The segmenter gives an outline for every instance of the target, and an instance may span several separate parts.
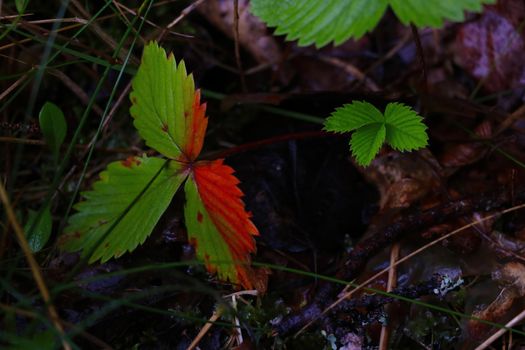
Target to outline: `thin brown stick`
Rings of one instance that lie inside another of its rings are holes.
[[[30,248],[23,229],[17,219],[14,211],[9,199],[3,183],[0,182],[0,199],[4,206],[8,220],[12,227],[16,235],[19,244],[26,258],[36,284],[45,303],[52,323],[58,332],[62,337],[62,344],[65,350],[70,350],[71,347],[64,337],[65,335],[60,319],[56,310],[52,303],[51,296],[48,289],[39,266]]]
[[[239,346],[243,343],[243,339],[242,332],[240,328],[240,324],[239,320],[236,315],[233,319],[234,331],[234,336],[238,346]],[[237,304],[236,295],[232,295],[231,297],[232,307],[235,311],[236,314],[237,312]]]
[[[7,45],[0,46],[0,51],[29,42],[34,40],[31,38],[27,38],[5,44]],[[68,26],[62,27],[57,30],[56,33],[60,33],[74,29],[85,24],[79,23],[75,23]],[[117,16],[116,12],[108,15],[98,17],[95,22],[99,22],[116,17]],[[163,1],[159,1],[152,5],[153,9],[154,8],[170,3],[174,2],[177,0],[167,0]],[[173,32],[170,33],[185,38],[194,38],[191,36]],[[150,21],[146,20],[145,22],[157,28],[157,25]],[[45,37],[49,35],[49,33],[42,33],[41,36]],[[129,12],[136,16],[136,12],[132,10]],[[11,17],[15,18],[20,16],[19,15],[13,16]],[[22,16],[33,15],[31,14],[26,14]],[[140,18],[143,19],[142,15]],[[7,18],[6,16],[2,18]]]
[[[52,19],[34,20],[30,21],[26,21],[25,23],[36,24],[43,24],[59,22],[62,23],[74,23],[87,24],[88,21],[82,18],[76,17],[72,17],[70,18]],[[17,26],[25,24],[23,23],[18,23]]]
[[[25,74],[24,74],[12,84],[4,91],[0,94],[0,101],[4,99],[7,95],[17,87],[25,80],[26,80],[29,74]],[[31,71],[27,72],[29,73]]]
[[[522,310],[521,312],[506,324],[505,323],[505,328],[501,328],[495,333],[478,346],[475,350],[483,350],[489,347],[496,340],[507,332],[509,328],[513,327],[524,319],[525,319],[525,310]]]
[[[176,25],[187,16],[197,7],[202,3],[205,1],[203,0],[197,0],[181,11],[181,12],[178,17],[177,17],[164,28],[162,30],[157,39],[157,41],[161,41],[167,32]]]
[[[9,143],[30,145],[39,146],[45,146],[46,142],[42,140],[29,139],[19,138],[12,137],[0,136],[0,143]],[[129,153],[133,154],[139,152],[139,150],[137,150],[126,148],[112,148],[96,147],[97,150],[108,153]],[[74,147],[78,149],[85,150],[91,146],[88,144],[86,145],[82,144],[78,144]],[[61,147],[67,147],[69,144],[65,144]]]
[[[28,13],[12,15],[1,16],[1,11],[0,14],[0,20],[16,19],[16,18],[32,16],[35,14],[33,13]],[[0,3],[1,5],[1,0]]]
[[[406,256],[400,259],[390,266],[380,271],[356,287],[352,291],[347,292],[350,286],[345,287],[339,298],[334,302],[324,309],[322,313],[315,318],[311,320],[296,333],[296,336],[301,333],[309,327],[319,318],[325,315],[336,306],[346,299],[350,298],[355,293],[365,287],[379,277],[388,272],[391,267],[396,266],[408,260],[429,248],[444,240],[445,240],[458,233],[485,221],[492,219],[498,216],[525,208],[525,204],[520,204],[522,205],[515,206],[491,215],[481,218],[459,228],[425,245]]]
[[[238,72],[240,78],[242,91],[247,93],[247,88],[244,71],[242,65],[240,54],[239,33],[239,23],[238,0],[234,0],[234,6],[233,27],[233,31],[235,50],[235,55]]]
[[[368,67],[367,68],[364,72],[365,76],[366,75],[380,65],[391,58],[399,52],[409,41],[411,36],[411,32],[407,31],[395,45],[385,54]]]
[[[173,27],[178,23],[190,13],[197,7],[205,1],[206,0],[198,0],[191,4],[183,10],[182,10],[180,15],[178,17],[168,24],[167,29],[171,29]]]
[[[219,309],[213,312],[213,314],[208,321],[199,332],[192,342],[188,347],[187,350],[191,350],[195,349],[198,344],[209,330],[212,326],[214,322],[218,320],[222,313],[220,309]]]
[[[391,247],[390,258],[390,262],[387,287],[387,292],[391,292],[395,288],[397,287],[397,271],[395,263],[399,257],[400,247],[400,243],[396,243]],[[383,325],[381,330],[379,346],[379,350],[388,350],[388,344],[390,335],[390,331],[391,327],[388,325]]]
[[[88,28],[95,34],[110,48],[115,51],[118,47],[118,43],[110,35],[106,33],[98,23],[95,21],[90,24]],[[91,14],[86,10],[78,0],[70,0],[73,6],[69,8],[76,16],[80,15],[85,18],[91,18]],[[128,54],[128,49],[124,47],[121,47],[118,55],[121,60],[125,61]],[[135,65],[138,65],[139,61],[135,56],[131,55],[130,54],[129,61]]]
[[[493,136],[496,136],[500,134],[512,125],[515,121],[524,117],[525,115],[525,105],[523,105],[506,117],[503,121],[498,127]]]
[[[380,89],[375,82],[364,73],[357,67],[350,63],[334,57],[324,55],[320,55],[319,58],[323,61],[330,64],[343,69],[345,71],[350,74],[365,85],[370,91],[376,92],[380,91]]]
[[[229,298],[233,296],[239,297],[240,296],[247,295],[256,296],[259,294],[257,290],[244,290],[236,292],[224,296],[223,298]]]
[[[118,107],[120,107],[120,106],[126,97],[127,97],[130,90],[131,89],[132,81],[130,81],[125,87],[115,103],[111,109],[108,113],[107,117],[103,124],[102,129],[105,130],[109,124]]]
[[[89,103],[90,98],[88,94],[74,81],[67,75],[61,71],[57,69],[52,68],[47,71],[52,75],[56,77],[68,88],[76,95],[83,104],[87,106]],[[103,112],[101,108],[95,103],[92,107],[93,111],[102,117]]]

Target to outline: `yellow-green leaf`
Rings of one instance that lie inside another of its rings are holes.
[[[185,166],[179,162],[147,157],[131,157],[125,160],[111,163],[104,172],[100,173],[100,180],[95,183],[92,190],[82,194],[85,199],[74,206],[79,211],[70,217],[69,224],[59,242],[60,246],[65,250],[70,251],[83,250],[83,255],[88,255],[90,263],[97,260],[105,261],[113,257],[118,257],[142,244],[151,233],[158,221],[187,175]]]

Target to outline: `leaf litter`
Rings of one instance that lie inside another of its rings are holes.
[[[173,45],[177,58],[186,57],[199,87],[241,96],[224,111],[211,99],[207,99],[211,118],[203,157],[222,147],[241,146],[239,152],[227,158],[224,166],[235,167],[247,208],[259,230],[256,261],[318,273],[322,275],[343,277],[349,271],[347,257],[361,258],[352,276],[359,282],[388,265],[390,241],[378,239],[397,225],[408,229],[399,236],[403,256],[426,243],[482,216],[523,202],[523,175],[523,122],[520,117],[501,132],[494,132],[504,119],[523,104],[522,65],[516,61],[523,51],[521,24],[525,13],[519,1],[502,1],[479,15],[469,15],[465,24],[446,24],[443,29],[420,31],[424,49],[434,53],[427,61],[430,90],[419,93],[421,70],[413,40],[405,40],[407,28],[396,25],[392,14],[388,12],[376,31],[355,42],[318,51],[282,41],[261,30],[261,37],[271,38],[274,61],[268,60],[264,46],[252,38],[241,40],[243,67],[255,68],[246,75],[249,91],[272,93],[275,107],[325,118],[339,105],[365,99],[381,109],[391,102],[401,102],[414,108],[429,126],[430,145],[426,151],[402,154],[385,146],[367,170],[357,166],[349,155],[347,141],[336,136],[321,135],[314,139],[294,139],[298,133],[314,130],[318,126],[273,115],[245,102],[265,100],[240,93],[237,75],[227,68],[235,67],[230,36],[223,34],[232,24],[231,18],[210,20],[194,12],[183,21],[197,39]],[[218,295],[232,292],[232,286],[221,283],[201,266],[181,266],[126,275],[128,268],[193,260],[199,244],[189,239],[184,223],[184,198],[178,193],[144,245],[117,260],[91,266],[76,277],[102,278],[100,284],[81,283],[78,289],[66,291],[56,301],[64,319],[73,323],[90,321],[85,330],[118,348],[130,346],[183,348],[189,345],[201,328],[197,320],[205,323],[221,299]],[[342,286],[323,294],[323,282],[274,268],[264,284],[267,289],[265,297],[242,297],[237,305],[244,337],[261,348],[321,348],[325,346],[377,346],[382,321],[396,326],[391,335],[392,348],[473,346],[496,328],[407,302],[397,301],[369,292],[357,295],[347,304],[294,339],[291,332],[282,332],[294,317],[303,316],[303,325],[318,301],[333,301]],[[513,316],[522,301],[523,235],[525,224],[519,212],[491,220],[432,248],[429,252],[399,265],[398,292],[419,300],[503,324]],[[60,284],[77,261],[66,253],[49,260],[47,277]],[[229,344],[231,332],[227,325],[212,327],[199,346],[214,349]],[[122,111],[123,124],[110,124],[110,135],[122,135],[126,143],[144,151],[128,124],[130,116]],[[20,183],[31,183],[34,171],[47,172],[51,166],[27,153],[23,156],[34,169],[19,176]],[[3,136],[21,136],[31,124],[3,128]],[[30,200],[39,199],[38,192],[22,194],[20,204],[38,210]],[[76,107],[64,97],[60,105],[69,121]],[[265,146],[241,152],[243,144],[264,139],[270,140]],[[104,296],[127,301],[129,305],[113,310]],[[66,69],[67,74],[80,75],[79,84],[89,91],[91,79]],[[400,313],[389,314],[382,309],[385,304],[394,305]],[[123,156],[122,169],[138,165]],[[373,282],[374,287],[386,289],[386,279]],[[270,141],[280,135],[290,135],[287,141]],[[122,273],[127,277],[109,278],[106,273]],[[57,87],[48,94],[59,96],[63,89]],[[445,294],[437,296],[433,291],[444,286]],[[370,80],[380,91],[370,94]],[[459,204],[451,210],[458,215],[446,211],[449,203]],[[468,203],[475,204],[464,212],[459,209]],[[60,206],[51,209],[56,221]],[[472,93],[486,100],[468,99]],[[111,161],[98,155],[101,165]],[[27,281],[19,283],[22,289],[28,289]],[[465,282],[451,277],[451,270]],[[374,253],[361,249],[374,246]]]

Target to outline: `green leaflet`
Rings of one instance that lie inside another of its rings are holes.
[[[166,59],[166,51],[153,42],[145,46],[141,64],[132,84],[133,90],[130,95],[132,106],[129,111],[134,119],[134,124],[146,144],[169,158],[182,160],[186,128],[190,126],[185,125],[185,110],[192,107],[195,96],[195,89],[192,75],[187,75],[185,67],[182,61],[177,65],[172,54]]]
[[[63,112],[58,106],[50,102],[46,102],[42,107],[39,114],[39,122],[41,130],[47,144],[53,152],[55,159],[58,159],[60,148],[65,138],[67,131],[67,126]]]
[[[352,154],[356,159],[357,163],[361,165],[368,165],[379,151],[385,139],[386,129],[384,123],[373,123],[362,127],[353,134],[350,142]]]
[[[60,246],[66,251],[77,251],[82,249],[84,255],[90,255],[89,262],[100,260],[104,262],[113,257],[118,257],[142,244],[151,233],[153,229],[187,175],[181,163],[158,158],[138,157],[131,157],[125,160],[110,163],[105,171],[100,174],[100,180],[95,183],[92,190],[82,194],[85,199],[74,207],[79,211],[70,217],[69,224],[59,242]]]
[[[496,3],[496,0],[389,0],[390,5],[401,22],[406,25],[412,23],[419,27],[423,27],[428,26],[436,28],[441,27],[445,19],[457,22],[464,21],[465,17],[464,12],[466,10],[476,12],[482,12],[482,4],[491,4]]]
[[[52,231],[52,218],[49,206],[47,206],[42,212],[41,216],[38,218],[38,212],[30,210],[29,212],[28,219],[24,227],[24,231],[26,235],[27,240],[30,247],[33,252],[37,252],[41,250],[45,245],[49,239]],[[35,224],[36,219],[40,219]],[[32,231],[29,230],[33,227]]]
[[[399,103],[388,103],[384,115],[371,104],[366,102],[355,101],[339,108],[326,120],[324,130],[338,133],[354,131],[350,144],[352,153],[359,165],[368,166],[379,150],[385,140],[393,148],[400,151],[408,151],[418,149],[426,146],[428,142],[427,128],[418,114],[409,107]]]
[[[350,105],[344,105],[343,107],[337,108],[335,112],[324,122],[324,129],[328,131],[340,133],[349,132],[375,122],[382,123],[384,122],[384,118],[381,112],[375,107],[369,103],[360,101],[355,101]]]
[[[358,38],[374,28],[383,14],[387,7],[387,0],[328,0],[324,1],[312,0],[251,0],[252,12],[259,17],[270,27],[276,27],[275,35],[286,34],[288,40],[299,40],[298,45],[303,46],[315,43],[319,48],[333,41],[337,45],[342,43],[351,37]]]
[[[464,10],[480,12],[483,4],[495,3],[497,0],[327,0],[323,1],[315,0],[251,0],[252,12],[266,23],[269,27],[276,27],[275,35],[286,34],[287,40],[297,40],[300,46],[314,44],[318,47],[324,46],[331,42],[338,45],[350,38],[358,39],[375,27],[389,5],[404,24],[413,23],[420,27],[428,26],[435,27],[440,27],[445,19],[456,21],[464,21]]]
[[[394,149],[402,151],[408,151],[417,149],[426,146],[428,142],[428,136],[426,132],[427,127],[422,122],[422,118],[414,111],[411,108],[399,103],[389,103],[385,110],[386,132],[386,141]]]
[[[15,0],[15,5],[18,12],[21,15],[25,13],[25,10],[28,4],[29,0]]]

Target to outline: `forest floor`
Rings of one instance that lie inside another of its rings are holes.
[[[525,63],[525,5],[519,0],[502,0],[459,23],[446,23],[442,29],[419,29],[403,25],[388,11],[374,31],[336,47],[301,47],[276,35],[249,12],[248,1],[206,1],[154,1],[146,16],[137,17],[137,1],[30,1],[20,16],[14,2],[0,2],[0,155],[3,208],[0,239],[0,347],[18,349],[89,348],[140,349],[402,349],[512,349],[525,347],[525,311],[525,216],[522,211],[525,201]],[[183,59],[207,105],[209,121],[202,158],[222,159],[236,170],[245,203],[259,232],[256,254],[252,254],[254,290],[244,290],[220,280],[198,263],[184,224],[184,195],[178,192],[148,239],[132,252],[103,263],[84,264],[78,253],[63,253],[57,245],[80,193],[89,189],[110,162],[144,154],[156,156],[139,137],[129,112],[131,81],[139,65],[144,44],[154,39],[178,60]],[[338,106],[355,101],[368,101],[381,110],[390,102],[401,102],[417,110],[428,127],[429,146],[421,151],[401,153],[385,146],[368,167],[357,166],[349,151],[349,136],[322,132],[322,123]],[[63,110],[67,126],[65,141],[56,159],[44,140],[37,115],[47,101]],[[16,228],[31,228],[31,218],[48,207],[50,212],[49,235],[35,253],[22,250]]]

